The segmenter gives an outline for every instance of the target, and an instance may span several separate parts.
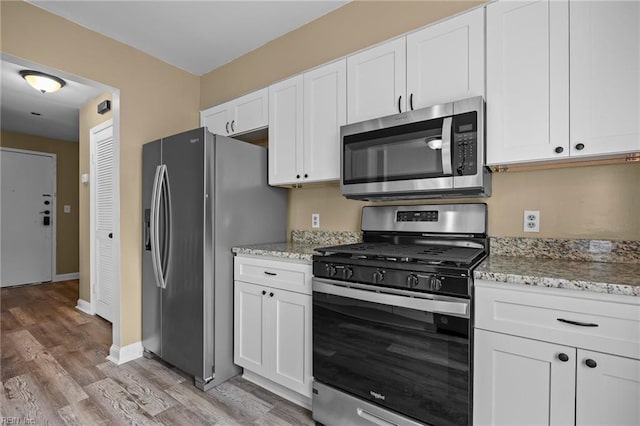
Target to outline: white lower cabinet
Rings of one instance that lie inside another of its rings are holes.
[[[640,303],[635,297],[591,294],[559,289],[537,289],[511,284],[505,290],[490,282],[476,281],[476,325],[474,347],[474,425],[639,425],[640,419]],[[608,348],[608,353],[602,352],[604,341]],[[547,334],[544,342],[540,333]]]
[[[236,257],[234,275],[234,363],[245,368],[245,377],[282,396],[304,405],[308,402],[305,398],[311,398],[311,349],[311,265],[306,264],[246,257]]]

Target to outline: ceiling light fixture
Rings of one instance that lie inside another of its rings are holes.
[[[65,81],[57,77],[37,71],[29,70],[22,70],[18,73],[34,88],[42,93],[52,93],[57,91],[65,85]]]

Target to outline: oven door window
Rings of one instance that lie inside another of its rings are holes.
[[[469,366],[469,319],[384,305],[338,296],[313,292],[313,373],[315,380],[423,422],[441,425],[468,425],[470,371]]]
[[[448,176],[452,174],[443,172],[443,151],[446,155],[445,162],[451,163],[451,155],[449,150],[443,148],[443,118],[415,123],[351,135],[343,136],[343,178],[345,184],[421,179]]]

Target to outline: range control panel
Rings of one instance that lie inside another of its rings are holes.
[[[398,211],[396,215],[396,222],[437,222],[439,211]]]

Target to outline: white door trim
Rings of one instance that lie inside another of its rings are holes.
[[[57,228],[56,224],[57,220],[57,155],[53,153],[44,152],[2,147],[1,146],[0,150],[3,151],[27,154],[32,155],[38,155],[53,158],[53,178],[52,187],[53,193],[51,199],[52,206],[51,208],[52,238],[52,244],[51,251],[52,255],[51,272],[51,281],[54,282],[56,275],[56,249],[57,245],[56,240]]]

